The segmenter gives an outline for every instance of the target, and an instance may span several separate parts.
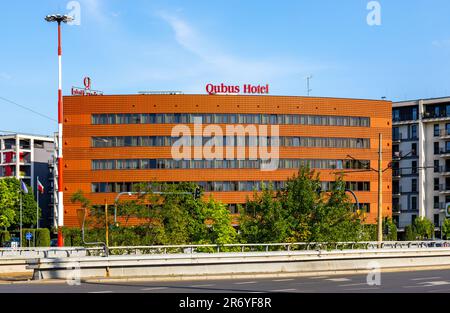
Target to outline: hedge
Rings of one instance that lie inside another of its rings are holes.
[[[9,232],[7,231],[0,231],[0,246],[1,246],[5,243],[11,239],[11,236]]]
[[[50,245],[50,231],[47,229],[24,229],[22,230],[23,238],[23,247],[49,247]],[[29,231],[33,236],[31,240],[29,242],[26,238],[26,235]]]

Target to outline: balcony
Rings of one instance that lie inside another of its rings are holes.
[[[445,159],[450,158],[450,150],[441,148],[439,152],[440,157],[445,158]]]
[[[443,176],[450,176],[450,166],[440,166],[439,169],[439,173]]]
[[[450,184],[440,184],[439,187],[439,192],[442,194],[450,194]]]
[[[395,197],[400,197],[402,193],[402,186],[396,187],[398,188],[394,187],[392,191],[392,196]]]
[[[400,203],[395,204],[393,206],[392,213],[398,215],[401,213],[402,207]]]
[[[426,122],[446,121],[449,120],[450,122],[450,114],[447,114],[447,112],[441,112],[438,114],[437,114],[433,112],[425,112],[422,116],[423,121]]]
[[[450,129],[441,129],[440,132],[440,139],[450,139]]]

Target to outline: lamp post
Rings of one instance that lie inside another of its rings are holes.
[[[56,22],[58,25],[58,63],[59,67],[58,74],[58,152],[57,150],[58,163],[58,215],[57,223],[58,229],[58,247],[62,247],[64,244],[63,242],[62,227],[64,224],[64,215],[63,192],[63,126],[63,109],[62,86],[62,57],[61,34],[61,23],[67,23],[73,21],[73,17],[66,15],[55,14],[46,16],[45,19],[48,22]]]

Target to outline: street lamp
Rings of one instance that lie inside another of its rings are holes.
[[[62,125],[63,121],[63,109],[62,86],[62,59],[61,36],[61,23],[67,23],[73,21],[73,17],[66,15],[55,14],[46,16],[45,19],[48,22],[58,22],[58,58],[59,72],[58,87],[58,154],[57,152],[58,158],[58,211],[58,218],[57,222],[58,230],[58,247],[62,247],[64,245],[63,240],[62,227],[64,224],[64,215],[63,192],[63,129]]]

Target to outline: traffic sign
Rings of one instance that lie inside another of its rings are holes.
[[[27,241],[31,240],[33,236],[32,233],[28,232],[26,234],[26,240],[29,240]]]

